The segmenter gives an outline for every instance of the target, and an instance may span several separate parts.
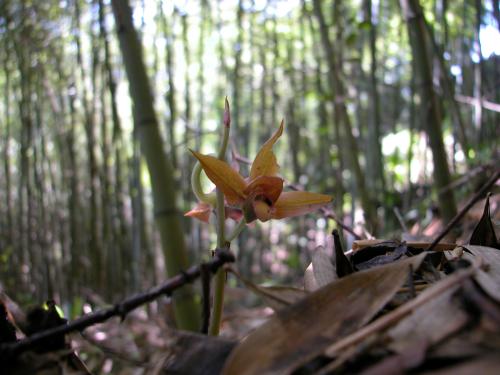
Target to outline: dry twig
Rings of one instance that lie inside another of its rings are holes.
[[[500,177],[500,169],[497,169],[490,179],[486,183],[478,192],[475,193],[467,203],[460,211],[446,226],[431,244],[427,247],[426,251],[431,251],[444,237],[463,217],[477,201],[483,197],[486,193],[495,183]]]
[[[116,304],[112,307],[104,309],[85,315],[66,324],[34,334],[26,338],[13,343],[9,343],[0,345],[0,359],[5,360],[14,357],[56,336],[65,334],[76,331],[80,331],[92,325],[103,322],[112,317],[119,316],[123,319],[132,310],[144,304],[152,301],[163,295],[169,295],[177,289],[191,282],[200,276],[201,268],[205,267],[214,273],[224,264],[235,260],[234,255],[228,251],[224,250],[218,250],[212,260],[203,265],[194,266],[170,279],[161,285],[156,286],[147,291],[128,298]]]

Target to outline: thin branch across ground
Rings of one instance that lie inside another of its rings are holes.
[[[213,259],[208,262],[201,265],[194,266],[170,279],[160,285],[156,286],[145,292],[137,294],[122,301],[109,308],[104,309],[85,315],[66,324],[34,334],[24,339],[15,342],[0,345],[0,357],[2,361],[13,358],[24,352],[44,343],[49,339],[75,331],[81,331],[86,328],[95,324],[104,322],[112,317],[118,316],[124,319],[129,312],[142,305],[150,302],[164,295],[169,295],[177,289],[193,281],[200,276],[202,269],[207,269],[214,274],[222,266],[226,263],[234,262],[235,259],[233,254],[226,250],[217,250]]]

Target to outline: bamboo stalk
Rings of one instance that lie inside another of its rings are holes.
[[[154,101],[149,81],[142,56],[142,48],[132,21],[132,12],[128,1],[113,0],[112,4],[120,47],[129,82],[130,95],[134,104],[134,119],[136,130],[142,153],[146,160],[151,180],[155,213],[155,221],[160,235],[162,247],[166,261],[167,275],[172,277],[188,267],[187,251],[183,234],[180,215],[176,206],[177,193],[175,187],[172,165],[164,152],[162,140],[157,119],[153,105]],[[200,328],[200,311],[193,289],[186,285],[174,298],[174,310],[178,328],[196,331]]]

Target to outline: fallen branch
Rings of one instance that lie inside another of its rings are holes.
[[[500,112],[500,104],[488,101],[483,99],[479,99],[472,97],[456,94],[455,96],[455,100],[459,102],[475,106],[480,104],[482,107],[488,110],[496,112]]]
[[[428,247],[425,251],[431,251],[444,237],[463,217],[477,201],[483,197],[486,193],[495,183],[500,177],[500,169],[497,169],[492,176],[479,191],[477,191],[474,195],[460,211],[446,226],[442,231],[436,238]]]
[[[327,218],[333,220],[339,226],[344,230],[351,234],[354,238],[356,240],[360,240],[364,239],[361,236],[354,232],[354,230],[348,226],[344,224],[343,223],[342,221],[338,219],[331,209],[330,209],[324,207],[320,208],[320,210]]]
[[[459,187],[464,184],[471,181],[475,176],[493,167],[493,164],[488,163],[474,168],[456,180],[452,182],[448,185],[442,188],[438,191],[438,195],[454,189]]]
[[[76,331],[81,331],[86,328],[95,324],[103,322],[112,317],[119,316],[124,319],[129,312],[138,307],[146,303],[153,301],[163,295],[168,295],[199,277],[202,268],[208,269],[214,274],[224,263],[234,262],[235,259],[233,254],[225,250],[217,250],[213,259],[202,265],[193,266],[186,271],[171,278],[161,285],[156,286],[147,291],[128,298],[116,304],[112,307],[104,309],[88,314],[82,316],[66,324],[34,334],[26,338],[12,343],[8,343],[0,345],[0,358],[4,360],[12,358],[42,343],[51,338],[61,335]]]

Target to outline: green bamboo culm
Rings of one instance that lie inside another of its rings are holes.
[[[126,72],[129,82],[130,95],[133,103],[135,130],[150,174],[155,214],[155,222],[159,232],[167,270],[167,276],[171,277],[188,268],[188,262],[187,251],[181,224],[181,216],[176,206],[176,194],[173,175],[173,168],[164,151],[161,135],[159,131],[158,120],[153,106],[154,100],[143,60],[142,47],[132,21],[132,13],[128,0],[112,0],[112,5],[120,47]],[[196,296],[191,286],[186,286],[173,295],[175,317],[178,328],[193,331],[199,330],[201,313]]]

